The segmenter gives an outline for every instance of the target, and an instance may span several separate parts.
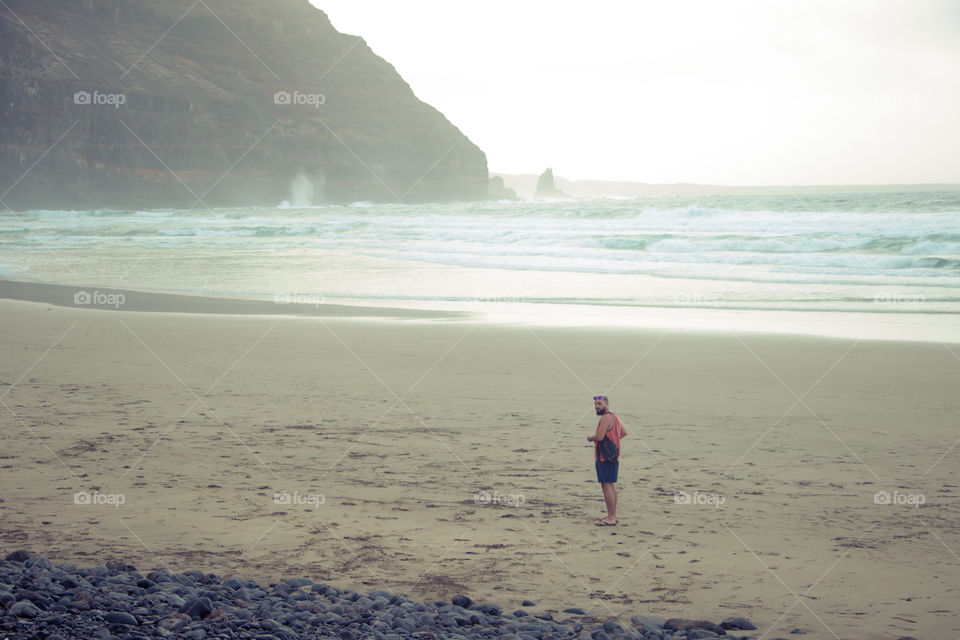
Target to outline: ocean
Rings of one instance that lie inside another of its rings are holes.
[[[829,193],[648,197],[552,201],[535,200],[432,204],[353,204],[307,207],[126,211],[36,211],[0,214],[0,275],[9,279],[94,287],[268,298],[283,302],[317,302],[472,310],[506,318],[535,316],[559,322],[642,324],[652,318],[761,317],[760,311],[832,314],[910,315],[922,323],[955,321],[960,313],[960,191],[849,192]]]

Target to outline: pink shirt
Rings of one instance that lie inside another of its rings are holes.
[[[614,421],[614,427],[605,433],[612,439],[619,449],[620,448],[621,432],[621,425],[619,419],[616,414],[608,411],[607,413],[613,417]],[[599,442],[595,442],[595,460],[602,461],[606,461],[599,452]],[[601,435],[600,429],[603,417],[599,420],[595,434],[597,436]]]

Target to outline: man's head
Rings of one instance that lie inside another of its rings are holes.
[[[595,407],[597,415],[602,415],[608,411],[609,400],[607,396],[594,396]]]

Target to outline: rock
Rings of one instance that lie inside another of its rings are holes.
[[[52,564],[46,558],[38,557],[32,557],[24,562],[25,566],[30,567],[39,567],[48,570],[52,568]]]
[[[20,589],[15,594],[15,600],[27,600],[35,604],[41,609],[46,609],[50,601],[48,597],[40,594],[35,591],[27,589]]]
[[[9,553],[5,558],[6,561],[11,562],[24,562],[30,558],[30,554],[24,550],[16,550],[16,551]]]
[[[573,619],[564,619],[558,624],[571,628],[574,634],[578,634],[582,631],[584,627],[582,623]]]
[[[314,581],[304,578],[291,578],[284,583],[291,588],[297,588],[305,586],[312,585]]]
[[[501,608],[495,605],[489,604],[485,604],[481,605],[472,605],[471,608],[482,613],[493,616],[500,616],[502,612]]]
[[[469,608],[473,603],[472,599],[464,595],[456,595],[451,600],[452,604],[465,608]]]
[[[192,618],[186,614],[177,612],[178,613],[173,613],[159,620],[155,625],[159,628],[168,631],[175,632],[179,631],[188,625],[192,623]]]
[[[40,613],[40,609],[31,602],[27,600],[23,600],[13,604],[8,611],[9,614],[13,616],[25,618],[36,618]]]
[[[195,619],[202,619],[211,613],[214,608],[210,599],[206,597],[198,597],[186,602],[181,609],[181,612],[186,614]]]
[[[404,619],[394,620],[393,629],[398,630],[402,630],[411,633],[418,631],[417,626],[411,621]]]
[[[170,582],[172,578],[169,573],[164,570],[157,570],[149,573],[146,578],[156,583],[161,583]]]
[[[750,620],[744,617],[729,617],[720,622],[720,628],[727,630],[731,629],[734,630],[756,630],[757,628]]]
[[[635,627],[640,628],[646,631],[651,631],[659,629],[662,629],[666,621],[664,618],[656,616],[643,616],[635,615],[631,617],[631,622]]]
[[[204,618],[206,620],[211,621],[215,621],[226,622],[228,619],[227,613],[224,609],[220,608],[216,608]]]
[[[566,195],[556,187],[552,168],[548,168],[539,176],[534,195],[537,197],[566,197]]]
[[[133,570],[117,572],[104,566],[78,570],[68,579],[63,568],[48,568],[43,558],[29,558],[34,566],[0,565],[0,619],[0,638],[40,637],[56,640],[58,631],[64,638],[99,640],[237,640],[295,640],[299,638],[318,637],[346,640],[456,639],[579,640],[704,640],[739,640],[731,634],[718,638],[723,628],[707,621],[677,618],[666,620],[655,616],[631,616],[632,628],[624,629],[616,620],[582,622],[569,618],[557,623],[549,613],[533,616],[522,607],[504,616],[496,605],[479,605],[460,593],[450,601],[414,602],[382,590],[364,594],[325,586],[322,592],[312,590],[316,584],[295,578],[269,585],[269,594],[255,584],[234,577],[222,582],[216,575],[193,571],[168,575],[154,582]],[[753,626],[746,618],[729,618],[723,622],[729,628]],[[587,615],[583,609],[570,607],[565,612],[580,616]],[[532,600],[523,599],[523,607],[536,606]],[[255,600],[247,600],[250,591],[259,593]],[[153,583],[150,587],[136,586],[146,581]]]
[[[139,626],[139,623],[135,617],[128,613],[124,612],[109,612],[104,615],[104,620],[111,623],[123,624],[135,626]]]
[[[135,570],[133,566],[128,564],[121,560],[115,559],[111,559],[106,562],[106,567],[109,571],[118,572],[131,571]]]
[[[68,576],[60,579],[60,583],[63,588],[68,589],[74,589],[79,587],[79,583],[71,577]]]
[[[664,628],[673,631],[687,631],[697,629],[705,629],[713,632],[718,635],[724,635],[725,631],[721,626],[709,621],[677,618],[673,618],[667,620],[664,624]]]
[[[228,587],[234,590],[238,590],[244,587],[244,583],[240,580],[235,577],[233,577],[224,582],[224,586]]]
[[[793,634],[806,634],[809,632],[808,631],[801,628],[795,628],[788,633]]]
[[[517,194],[515,190],[506,186],[502,177],[494,175],[489,177],[487,193],[489,198],[497,200],[517,200]]]
[[[186,605],[187,601],[185,599],[174,593],[167,593],[166,596],[168,602],[174,606],[178,607],[182,607]]]
[[[526,599],[522,601],[521,606],[524,607],[529,607],[536,606],[534,602],[530,600]]]

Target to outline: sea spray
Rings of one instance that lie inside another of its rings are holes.
[[[300,172],[291,180],[290,187],[290,202],[293,207],[303,207],[312,205],[314,197],[314,187],[310,178],[305,173]]]
[[[322,173],[310,175],[303,171],[299,171],[290,181],[289,190],[289,199],[282,202],[279,208],[300,208],[313,206],[323,200],[323,189],[325,182],[325,177]]]

